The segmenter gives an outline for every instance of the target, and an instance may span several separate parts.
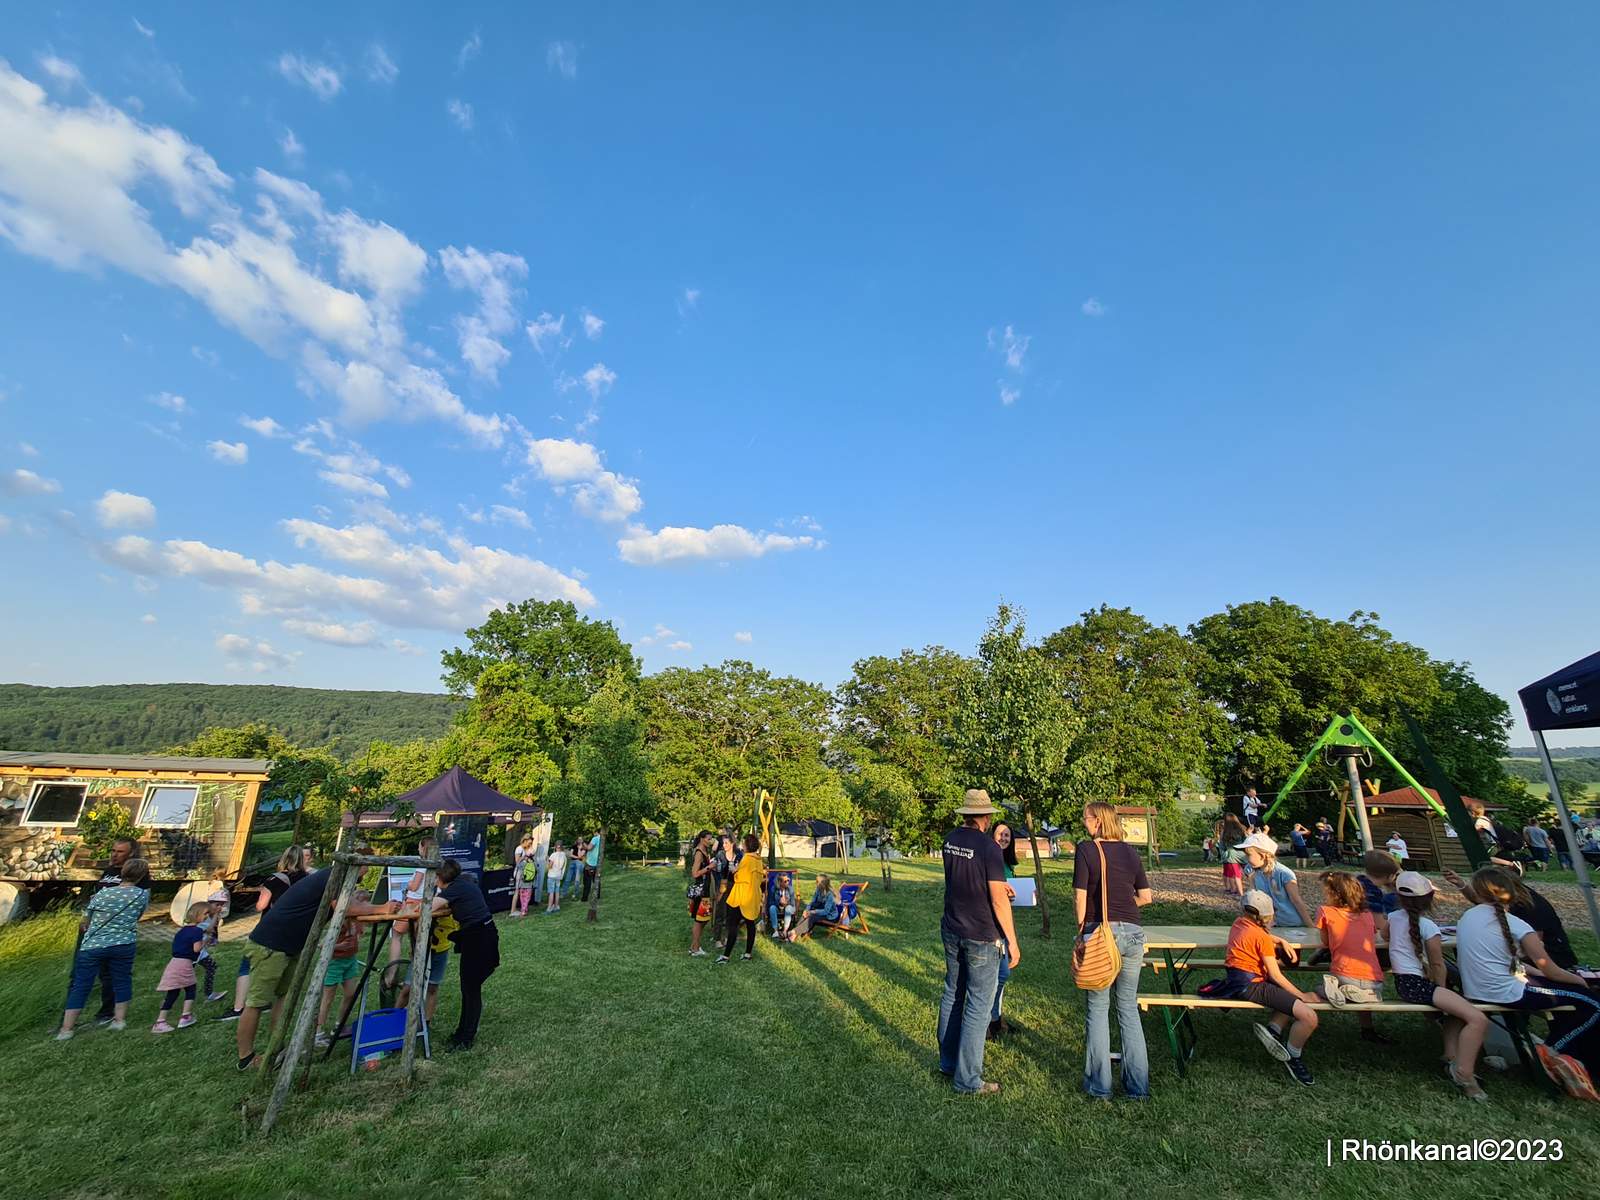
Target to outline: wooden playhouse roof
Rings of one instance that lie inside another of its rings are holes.
[[[84,754],[65,752],[36,752],[0,751],[0,774],[36,775],[47,772],[71,772],[78,771],[138,775],[199,776],[221,776],[236,779],[266,780],[270,767],[267,760],[133,755]]]
[[[1362,802],[1369,807],[1432,810],[1415,789],[1408,786],[1403,788],[1382,792],[1374,796],[1364,797]],[[1439,802],[1440,798],[1437,789],[1427,788],[1427,792],[1435,802]],[[1500,810],[1503,806],[1485,803],[1485,808],[1491,810]],[[1473,797],[1462,796],[1464,802],[1476,802]]]

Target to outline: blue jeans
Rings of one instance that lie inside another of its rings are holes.
[[[998,981],[990,1019],[992,1023],[1000,1020],[1003,1012],[1003,993],[1011,972],[1009,961],[1009,947],[1003,940],[999,966]]]
[[[83,1008],[105,963],[111,972],[112,990],[115,1003],[126,1003],[132,999],[132,971],[136,947],[135,942],[94,949],[76,951],[66,1009],[78,1010]]]
[[[1149,1069],[1145,1038],[1136,1000],[1144,957],[1145,935],[1142,925],[1112,921],[1111,929],[1122,958],[1122,967],[1117,979],[1106,989],[1086,993],[1086,1053],[1083,1086],[1085,1092],[1095,1098],[1110,1099],[1112,1092],[1109,1007],[1114,995],[1122,1050],[1121,1073],[1124,1093],[1131,1099],[1147,1099],[1149,1094]],[[1091,922],[1084,930],[1085,935],[1097,926]]]
[[[982,1073],[988,1020],[998,985],[1002,943],[958,938],[941,930],[946,962],[946,978],[939,1012],[937,1030],[941,1071],[952,1076],[956,1092],[977,1092],[983,1085]]]
[[[581,861],[575,860],[568,865],[564,885],[564,894],[570,896],[576,893],[582,868]]]

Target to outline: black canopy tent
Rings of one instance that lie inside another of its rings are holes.
[[[492,823],[519,823],[540,816],[542,811],[536,804],[512,799],[474,777],[460,767],[453,767],[433,780],[400,796],[394,805],[386,809],[360,813],[355,824],[364,828],[411,824],[438,825],[442,817],[465,815],[486,815]],[[403,805],[409,805],[416,815],[414,822],[397,821],[396,814]]]
[[[1595,934],[1600,938],[1600,908],[1597,904],[1586,861],[1581,853],[1571,817],[1561,793],[1544,734],[1548,730],[1564,730],[1600,727],[1600,651],[1518,690],[1519,696],[1543,766],[1552,801],[1556,809]]]

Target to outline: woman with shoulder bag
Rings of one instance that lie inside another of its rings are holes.
[[[1151,887],[1137,849],[1126,842],[1114,805],[1095,801],[1085,807],[1084,828],[1090,839],[1077,843],[1074,864],[1074,891],[1079,936],[1073,967],[1086,998],[1086,1053],[1083,1088],[1091,1098],[1109,1100],[1112,1094],[1110,1034],[1110,1008],[1114,993],[1121,1044],[1123,1093],[1132,1100],[1149,1098],[1148,1056],[1136,998],[1143,963],[1145,937],[1138,910],[1152,900]],[[1120,955],[1120,962],[1104,981],[1094,977],[1089,965],[1097,960],[1107,967]],[[1099,944],[1107,937],[1101,928],[1109,930],[1111,946]]]
[[[690,854],[690,879],[686,893],[691,924],[691,943],[689,954],[693,957],[704,957],[707,952],[701,948],[702,931],[709,918],[710,899],[709,895],[713,866],[710,849],[713,835],[708,831],[701,831],[694,840]]]

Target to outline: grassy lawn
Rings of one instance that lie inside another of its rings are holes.
[[[503,966],[487,986],[488,1009],[477,1050],[431,1063],[409,1094],[389,1066],[351,1079],[340,1064],[320,1065],[270,1141],[261,1142],[239,1117],[248,1082],[234,1070],[232,1025],[208,1024],[160,1039],[148,1034],[164,952],[140,947],[132,1022],[122,1035],[88,1029],[70,1044],[52,1042],[73,937],[71,919],[40,918],[0,931],[0,970],[8,1002],[0,1011],[0,1090],[30,1115],[15,1117],[7,1157],[8,1195],[244,1197],[439,1194],[441,1186],[489,1196],[647,1196],[902,1197],[977,1195],[1057,1197],[1090,1190],[1135,1195],[1275,1195],[1290,1190],[1369,1200],[1375,1191],[1459,1193],[1472,1171],[1499,1193],[1558,1198],[1577,1194],[1600,1154],[1595,1109],[1551,1098],[1519,1076],[1490,1075],[1487,1107],[1460,1100],[1442,1076],[1433,1026],[1411,1019],[1382,1022],[1402,1043],[1379,1052],[1356,1039],[1354,1020],[1329,1018],[1307,1051],[1318,1086],[1301,1090],[1261,1049],[1240,1017],[1202,1017],[1200,1054],[1188,1079],[1175,1076],[1157,1018],[1147,1018],[1155,1098],[1147,1105],[1092,1106],[1081,1098],[1082,1006],[1067,972],[1069,909],[1065,870],[1052,887],[1059,934],[1042,942],[1037,909],[1019,915],[1024,959],[1006,994],[1019,1034],[991,1051],[986,1074],[1006,1087],[998,1099],[958,1098],[934,1071],[933,1024],[943,965],[936,932],[943,889],[934,862],[901,862],[888,895],[873,871],[868,910],[874,935],[781,949],[761,942],[755,963],[721,966],[687,958],[681,875],[671,870],[623,869],[609,879],[601,924],[586,926],[580,909],[502,924]],[[1567,1162],[1541,1165],[1324,1165],[1324,1139],[1357,1136],[1451,1142],[1489,1136],[1565,1138]],[[1158,905],[1149,921],[1219,921],[1207,910]],[[453,968],[438,1021],[447,1033],[456,1015]],[[225,978],[241,950],[222,946]],[[1585,958],[1597,947],[1575,935]]]

